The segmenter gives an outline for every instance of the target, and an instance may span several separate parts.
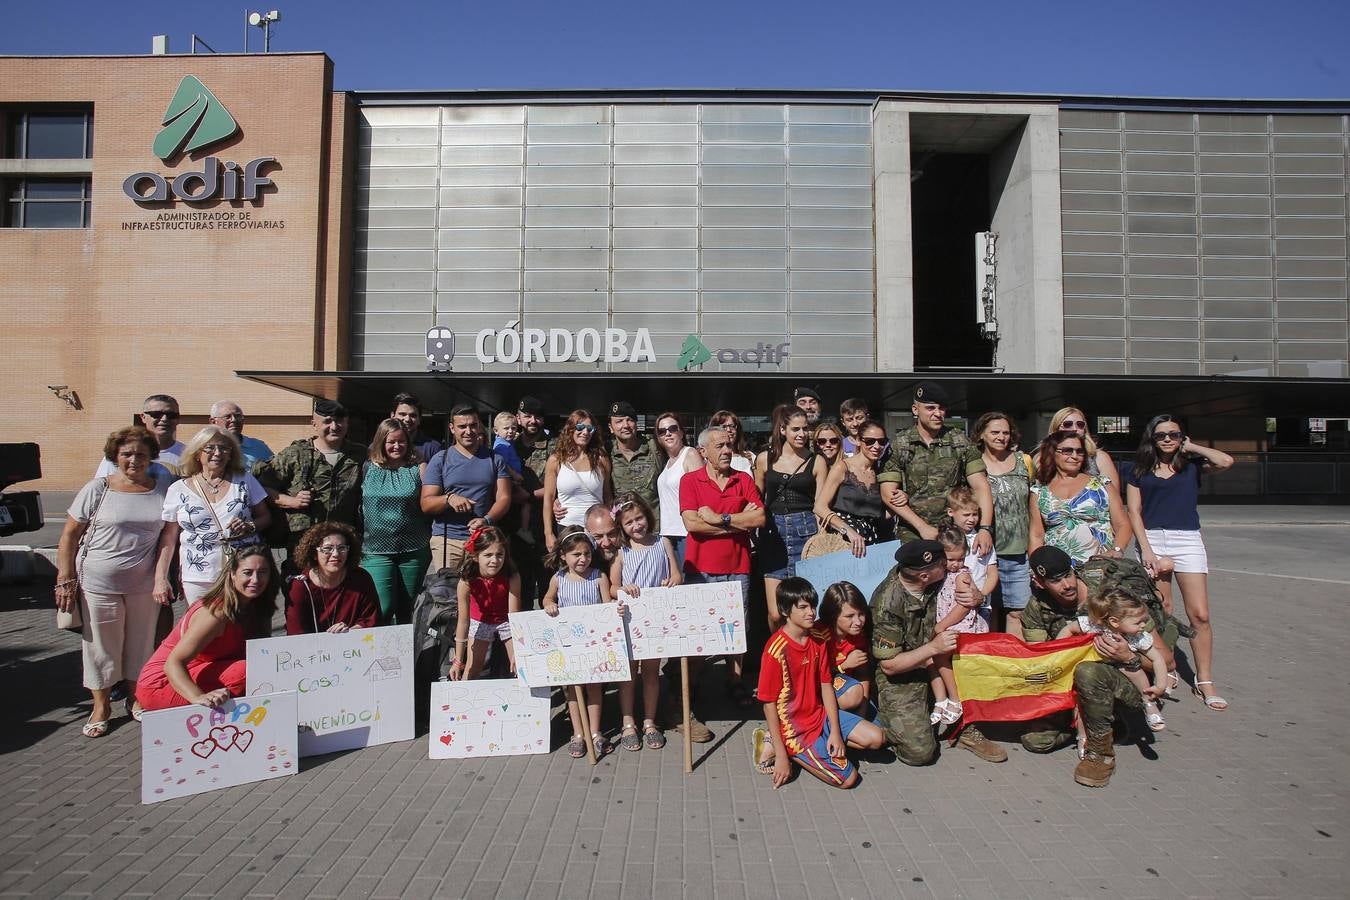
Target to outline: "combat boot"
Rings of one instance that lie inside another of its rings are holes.
[[[1074,780],[1079,784],[1090,787],[1105,787],[1109,782],[1115,767],[1115,758],[1113,736],[1109,730],[1106,734],[1097,736],[1088,735],[1082,757],[1074,770]]]
[[[972,726],[963,729],[957,741],[958,746],[973,753],[982,760],[992,763],[1002,763],[1008,759],[1007,752],[1001,747],[989,740],[976,728]]]

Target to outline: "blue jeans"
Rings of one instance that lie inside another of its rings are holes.
[[[802,550],[808,539],[817,533],[818,525],[814,512],[804,511],[782,515],[773,514],[772,519],[774,526],[773,530],[761,529],[758,550],[764,577],[781,580],[795,575],[795,565],[800,559]]]

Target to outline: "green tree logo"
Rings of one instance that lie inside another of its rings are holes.
[[[215,96],[199,79],[192,75],[185,75],[180,83],[163,116],[162,129],[156,137],[152,148],[155,155],[166,162],[180,153],[189,153],[231,137],[239,130],[236,121]]]
[[[701,365],[709,361],[712,357],[711,352],[696,334],[689,334],[683,342],[679,359],[677,365],[681,371],[686,371],[692,367]]]

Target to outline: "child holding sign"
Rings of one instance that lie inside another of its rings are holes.
[[[670,543],[655,531],[656,517],[650,506],[636,492],[627,492],[619,498],[612,512],[621,529],[622,545],[610,569],[610,583],[629,597],[637,598],[644,587],[671,587],[683,583],[674,551]],[[619,745],[626,750],[639,752],[644,742],[649,749],[661,749],[667,741],[653,719],[658,705],[660,658],[638,661],[643,689],[643,736],[639,738],[634,716],[637,677],[620,685],[619,695],[623,724]]]
[[[512,674],[515,674],[515,658],[508,616],[510,612],[520,612],[520,578],[511,563],[508,544],[503,532],[489,525],[474,531],[465,544],[457,589],[458,611],[455,657],[449,669],[450,680],[472,680],[481,673],[493,640],[499,637],[504,643]]]
[[[594,547],[591,538],[582,527],[570,527],[561,534],[544,560],[546,566],[555,570],[556,574],[550,581],[543,602],[544,612],[556,616],[560,608],[604,603],[610,595],[609,577],[592,565]],[[608,751],[608,744],[600,729],[601,703],[601,685],[588,683],[585,687],[586,713],[587,721],[583,722],[582,713],[576,700],[568,698],[568,710],[574,733],[568,747],[569,757],[579,759],[586,755],[583,735],[589,735],[597,758],[602,756]],[[624,609],[620,603],[620,616]]]

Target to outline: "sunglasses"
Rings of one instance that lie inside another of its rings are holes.
[[[578,422],[575,426],[575,431],[578,433],[593,433],[596,429],[594,425],[583,422]]]
[[[818,438],[816,441],[817,445],[826,446],[832,446],[840,444],[840,438]]]
[[[669,435],[679,433],[682,431],[681,426],[677,425],[671,425],[673,426],[658,427],[655,432],[659,435]]]
[[[1086,456],[1086,451],[1081,448],[1056,448],[1054,452],[1057,454],[1065,456]]]
[[[1087,424],[1086,420],[1070,420],[1066,419],[1061,424],[1060,428],[1067,429],[1086,428]]]
[[[177,412],[168,410],[153,410],[151,411],[143,411],[142,414],[153,419],[161,419],[176,420],[181,415]]]
[[[866,446],[876,446],[884,444],[886,442],[886,438],[866,437],[859,438],[860,443]]]
[[[348,545],[325,545],[317,548],[318,552],[322,554],[331,556],[336,555],[345,555],[349,553],[350,549]]]
[[[1184,434],[1180,431],[1168,431],[1164,432],[1155,432],[1153,435],[1154,440],[1161,441],[1165,440],[1176,441],[1180,440]]]

